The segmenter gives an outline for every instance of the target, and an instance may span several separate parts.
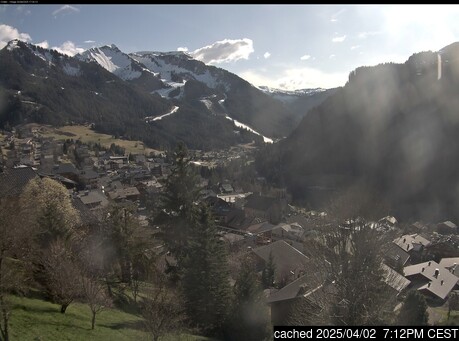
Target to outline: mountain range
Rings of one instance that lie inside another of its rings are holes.
[[[146,51],[127,54],[113,45],[92,48],[72,57],[13,39],[0,52],[0,90],[4,104],[0,111],[0,126],[29,122],[36,122],[56,125],[94,123],[95,130],[130,139],[140,139],[150,146],[160,148],[169,148],[181,140],[191,148],[200,149],[222,148],[239,143],[253,141],[270,142],[287,136],[311,106],[299,107],[278,99],[269,92],[265,92],[226,70],[202,63],[183,52],[150,52]],[[321,103],[327,90],[304,94],[305,102]],[[302,97],[296,94],[295,99]]]

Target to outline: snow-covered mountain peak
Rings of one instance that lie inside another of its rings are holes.
[[[142,73],[142,67],[128,55],[119,50],[117,46],[113,44],[100,47],[91,48],[76,56],[81,60],[88,61],[94,61],[96,62],[108,71],[114,74],[124,80],[132,80],[140,77]]]

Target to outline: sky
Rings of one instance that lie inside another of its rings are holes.
[[[328,88],[345,85],[350,72],[360,66],[368,66],[386,62],[404,63],[413,53],[424,51],[436,51],[459,40],[459,5],[67,5],[9,5],[0,5],[0,48],[4,47],[10,39],[18,39],[73,55],[91,47],[113,44],[126,53],[141,51],[185,51],[195,58],[234,73],[255,85],[291,90],[317,87]]]

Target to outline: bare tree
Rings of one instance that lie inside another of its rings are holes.
[[[150,288],[147,291],[147,296],[142,299],[141,310],[145,327],[151,336],[152,340],[156,341],[163,335],[174,332],[179,332],[183,326],[184,321],[186,317],[184,310],[181,307],[180,297],[176,289],[169,288],[167,285],[167,278],[162,274],[158,272],[154,281]]]
[[[96,318],[96,314],[100,312],[104,309],[112,306],[112,301],[108,295],[106,285],[103,283],[96,277],[87,274],[80,277],[80,281],[82,290],[83,298],[88,305],[90,309],[92,314],[91,321],[91,329],[94,329],[95,325]]]

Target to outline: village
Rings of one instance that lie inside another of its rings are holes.
[[[329,229],[352,229],[358,221],[349,219],[336,225],[326,212],[313,211],[291,205],[285,189],[272,189],[262,192],[266,179],[255,176],[255,184],[249,188],[244,188],[236,181],[228,179],[217,183],[200,175],[201,198],[211,209],[222,240],[226,243],[230,254],[250,253],[257,265],[257,271],[261,274],[269,262],[274,262],[275,273],[274,286],[265,290],[266,302],[271,307],[271,320],[274,325],[282,325],[292,306],[302,300],[314,300],[314,293],[324,286],[322,282],[310,278],[312,262],[308,248],[314,242],[321,241]],[[153,153],[149,155],[128,153],[115,146],[107,150],[91,150],[86,144],[76,141],[64,141],[42,136],[36,129],[24,129],[11,132],[2,131],[3,139],[0,143],[0,197],[18,195],[31,179],[49,177],[59,182],[67,188],[73,204],[84,219],[97,221],[104,209],[112,202],[135,205],[138,218],[144,227],[154,230],[158,227],[151,224],[151,215],[157,208],[167,178],[171,172],[171,165],[166,152]],[[385,249],[384,261],[381,265],[394,300],[401,300],[407,290],[416,289],[425,296],[430,307],[446,306],[450,297],[457,294],[459,279],[459,238],[457,225],[451,221],[433,222],[419,222],[399,224],[395,216],[387,216],[365,224],[394,237]],[[190,150],[191,162],[198,170],[224,168],[232,160],[244,158],[250,162],[253,150],[242,147],[234,147],[229,150],[209,152]],[[158,254],[169,263],[175,261],[163,249],[158,240]],[[439,322],[440,316],[431,313],[431,323]]]

